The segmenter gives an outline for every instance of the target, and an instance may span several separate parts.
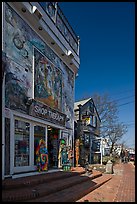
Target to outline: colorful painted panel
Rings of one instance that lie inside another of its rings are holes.
[[[35,66],[34,79],[34,93],[35,99],[39,100],[39,101],[43,102],[53,108],[62,110],[61,109],[62,103],[62,75],[61,71],[54,66],[47,58],[38,51],[35,49],[34,48],[34,53],[35,63],[34,68]]]

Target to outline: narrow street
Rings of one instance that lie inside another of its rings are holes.
[[[116,164],[114,167],[114,174],[111,180],[110,180],[106,183],[93,191],[77,201],[78,202],[135,202],[135,166],[131,163],[125,163],[127,164],[121,163],[123,164]]]

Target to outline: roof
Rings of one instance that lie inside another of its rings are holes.
[[[77,106],[81,104],[82,106],[88,102],[88,101],[92,100],[95,108],[96,110],[96,112],[101,123],[101,120],[99,116],[98,112],[94,103],[93,99],[90,97],[90,98],[79,101],[75,102],[74,105],[74,110],[76,110],[80,108]]]
[[[87,98],[89,99],[85,99],[74,103],[74,110],[79,109],[78,105],[80,105],[81,103],[82,106],[90,100],[93,98]]]

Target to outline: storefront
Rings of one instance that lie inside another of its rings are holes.
[[[59,112],[52,109],[44,104],[41,104],[42,107],[45,112],[40,112],[40,103],[35,101],[33,101],[29,109],[31,114],[27,115],[5,108],[5,157],[6,161],[4,167],[6,176],[10,176],[19,173],[37,171],[36,151],[41,139],[45,142],[47,151],[47,165],[47,170],[54,169],[58,169],[59,142],[61,138],[62,132],[65,128],[65,120],[66,116]],[[50,121],[52,116],[53,124],[47,120],[49,116]],[[37,115],[34,117],[35,113]],[[39,109],[39,114],[38,112]]]

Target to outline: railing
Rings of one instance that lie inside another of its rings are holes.
[[[61,33],[66,40],[70,45],[73,50],[74,50],[77,55],[79,54],[79,50],[78,52],[79,46],[79,37],[77,36],[67,20],[60,8],[58,4],[56,3],[58,2],[39,2],[39,3],[43,9],[51,19],[54,23],[55,25]]]

